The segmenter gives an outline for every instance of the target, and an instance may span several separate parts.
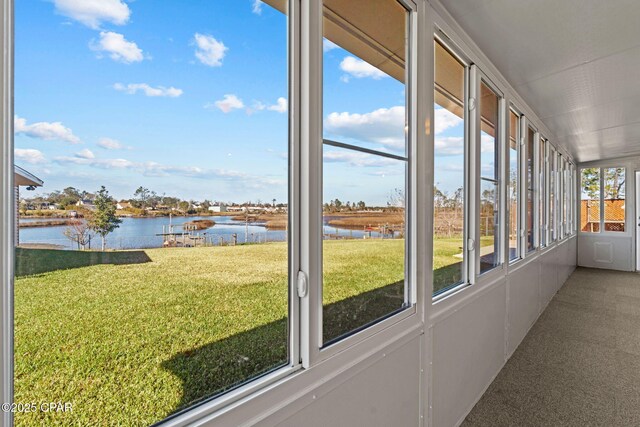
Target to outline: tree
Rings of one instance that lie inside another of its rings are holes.
[[[116,205],[114,200],[109,194],[104,185],[97,193],[94,201],[95,211],[89,220],[88,220],[91,231],[92,230],[101,236],[101,246],[103,251],[105,250],[106,240],[106,236],[113,231],[118,228],[122,220],[115,215],[116,211]]]
[[[625,198],[625,168],[604,168],[604,199],[616,200]]]
[[[151,192],[146,188],[140,186],[134,193],[134,206],[138,208],[142,208],[143,209],[147,207],[149,200],[151,196]]]
[[[393,208],[398,208],[405,209],[405,195],[402,189],[395,188],[394,190],[390,192],[387,203],[388,207]]]
[[[78,249],[84,250],[90,244],[92,237],[92,231],[89,224],[88,220],[75,220],[71,222],[69,227],[64,231],[64,235],[72,241],[72,242],[77,243]]]
[[[588,168],[582,170],[581,184],[582,188],[582,192],[586,194],[590,200],[596,200],[600,198],[599,190],[600,190],[600,168]]]

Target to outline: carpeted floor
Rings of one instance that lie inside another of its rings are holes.
[[[554,298],[484,395],[464,421],[464,426],[640,426],[640,274],[582,268],[578,268]]]

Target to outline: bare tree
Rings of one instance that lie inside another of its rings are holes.
[[[71,222],[64,232],[64,235],[73,242],[77,244],[79,250],[86,250],[88,245],[90,248],[90,243],[93,236],[93,233],[88,223],[84,220],[79,219]]]

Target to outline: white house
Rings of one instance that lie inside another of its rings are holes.
[[[92,200],[86,199],[81,199],[83,200],[79,200],[76,204],[76,206],[86,208],[84,209],[93,210],[95,209],[95,206]]]
[[[222,212],[226,212],[228,211],[227,206],[223,204],[218,204],[220,205],[214,205],[209,207],[208,210],[211,212],[219,213]]]

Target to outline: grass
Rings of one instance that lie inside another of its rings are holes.
[[[105,253],[17,249],[17,278],[15,284],[15,402],[73,402],[73,413],[16,413],[16,426],[61,425],[117,425],[140,426],[156,422],[207,397],[285,363],[287,359],[287,277],[286,246],[283,242],[232,247],[180,248]],[[403,302],[404,241],[398,240],[325,241],[324,316],[325,341],[331,340],[401,307]],[[443,271],[458,263],[456,243],[452,241],[438,241],[437,260]]]

